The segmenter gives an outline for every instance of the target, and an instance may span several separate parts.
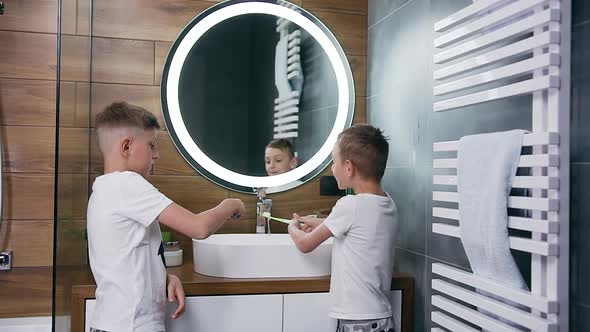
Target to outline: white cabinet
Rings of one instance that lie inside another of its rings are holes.
[[[166,332],[200,332],[204,331],[227,332],[239,331],[248,332],[300,332],[304,331],[317,332],[333,332],[336,328],[336,320],[329,318],[330,301],[329,293],[300,293],[296,294],[242,295],[207,296],[186,297],[186,311],[179,319],[172,321],[169,316],[177,308],[177,303],[168,304],[166,320]],[[396,331],[401,331],[401,291],[391,291],[391,298]],[[88,332],[94,308],[95,300],[86,300],[85,331]]]
[[[283,305],[283,318],[284,322],[282,332],[299,332],[303,331],[324,332],[332,332],[336,330],[336,320],[328,317],[330,306],[330,300],[329,293],[304,293],[300,294],[285,294]],[[389,294],[392,305],[393,315],[395,327],[395,331],[401,331],[401,311],[402,291],[393,291]]]
[[[272,294],[270,295],[210,296],[186,297],[186,312],[178,319],[174,321],[170,320],[170,315],[177,307],[177,303],[169,303],[167,309],[166,328],[167,332],[213,331],[220,332],[247,331],[258,332],[280,332],[282,328],[282,294]],[[95,300],[86,300],[86,319],[85,330],[88,332],[94,307]]]
[[[89,332],[90,330],[90,323],[91,325],[96,300],[86,300],[85,311],[85,332]]]
[[[304,331],[323,332],[334,332],[336,329],[336,320],[328,317],[330,306],[330,300],[329,293],[305,293],[301,294],[284,294],[283,317],[284,323],[282,332],[300,332]]]
[[[168,312],[166,320],[166,332],[173,332],[206,331],[227,332],[242,331],[265,332],[277,332],[282,330],[282,294],[273,294],[269,295],[247,295],[225,296],[209,296],[187,297],[185,313],[178,319],[174,321],[170,320],[170,315],[177,307],[176,303],[168,305]]]
[[[401,328],[401,322],[402,304],[402,292],[401,290],[397,290],[395,291],[391,291],[390,296],[390,300],[392,305],[393,317],[394,321],[395,331],[402,331]]]

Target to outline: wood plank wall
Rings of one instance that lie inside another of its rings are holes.
[[[57,36],[57,15],[58,5],[56,0],[7,0],[5,4],[5,15],[0,17],[0,123],[2,132],[4,185],[2,224],[0,228],[0,249],[14,249],[13,271],[0,273],[0,317],[51,315],[51,302],[52,280],[51,270],[53,255],[53,204],[55,157]]]
[[[115,100],[123,100],[140,105],[155,113],[161,121],[159,90],[162,67],[169,48],[177,34],[193,16],[219,1],[177,0],[95,0],[91,11],[91,0],[63,0],[59,157],[58,204],[58,266],[84,266],[86,262],[86,247],[84,238],[86,202],[92,182],[102,171],[101,157],[97,150],[93,136],[93,117],[107,104]],[[57,49],[57,0],[7,0],[5,16],[0,16],[0,123],[2,127],[4,151],[5,191],[3,223],[0,233],[0,249],[13,249],[15,270],[0,274],[0,317],[51,315],[51,297],[53,246],[53,200],[55,161],[55,120]],[[160,157],[150,179],[161,191],[180,204],[196,212],[213,207],[226,197],[241,197],[247,204],[248,212],[244,221],[227,223],[220,232],[254,232],[255,205],[253,196],[239,194],[217,186],[195,172],[176,151],[167,133],[163,130],[158,133]],[[330,28],[342,44],[352,67],[356,92],[355,122],[365,122],[367,55],[367,0],[294,0],[295,3],[312,12]],[[273,214],[288,217],[294,212],[311,213],[329,209],[337,199],[333,197],[319,196],[319,180],[315,179],[292,191],[273,195]],[[59,285],[57,302],[57,312],[69,312],[69,286],[75,276],[59,274],[68,270],[58,268]],[[182,243],[187,260],[192,254],[190,239],[174,234]],[[273,231],[286,231],[285,227],[274,225]],[[328,168],[323,174],[331,174]]]

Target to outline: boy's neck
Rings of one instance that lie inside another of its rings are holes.
[[[104,163],[104,174],[106,174],[116,172],[122,172],[130,170],[128,168],[124,163],[120,162],[105,160]]]
[[[382,185],[378,182],[359,179],[352,184],[352,188],[355,194],[361,194],[365,193],[377,195],[382,196],[387,196],[383,189]]]

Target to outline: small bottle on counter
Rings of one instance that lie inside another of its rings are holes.
[[[166,266],[169,267],[178,266],[182,265],[182,259],[183,251],[180,247],[180,243],[176,241],[164,242],[164,255],[166,262]]]

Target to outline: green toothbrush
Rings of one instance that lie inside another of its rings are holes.
[[[260,214],[260,215],[266,218],[280,222],[286,224],[290,224],[291,222],[291,220],[282,218],[279,218],[271,216],[270,212],[264,212]],[[304,225],[303,221],[302,223],[299,224],[303,227]]]

